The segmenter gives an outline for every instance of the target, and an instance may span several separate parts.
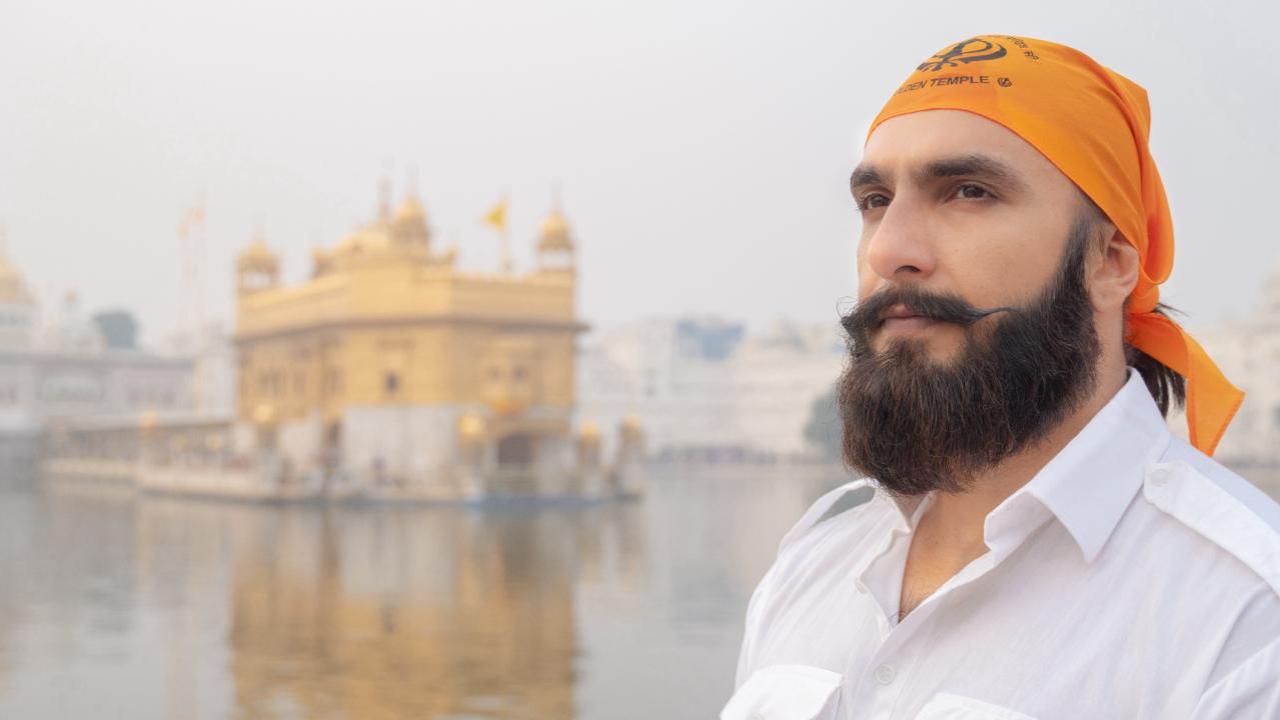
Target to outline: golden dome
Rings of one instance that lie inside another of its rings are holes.
[[[426,213],[420,201],[415,196],[406,196],[397,209],[395,216],[397,220],[404,219],[412,219],[425,218]]]
[[[261,235],[257,235],[250,246],[240,253],[237,260],[238,267],[243,270],[265,270],[274,272],[278,268],[279,262],[278,256],[267,247]]]
[[[379,223],[373,223],[351,234],[341,241],[332,251],[335,256],[374,252],[385,249],[391,245],[389,232],[385,224]]]
[[[564,214],[559,209],[553,209],[543,220],[540,225],[540,231],[537,245],[538,251],[553,250],[571,250],[573,245],[569,226]]]
[[[539,233],[544,237],[556,235],[560,236],[567,236],[568,232],[568,220],[564,219],[564,214],[557,210],[552,210],[539,226]]]
[[[584,438],[597,438],[601,435],[598,427],[593,421],[584,421],[581,426],[580,431],[580,435]]]
[[[25,284],[24,280],[21,274],[4,253],[0,252],[0,302],[27,304],[33,304],[33,299]]]
[[[427,244],[430,238],[425,211],[420,201],[414,195],[408,195],[397,209],[392,225],[392,234],[398,242],[413,244]]]

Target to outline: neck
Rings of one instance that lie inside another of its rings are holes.
[[[928,512],[930,524],[943,540],[941,547],[953,547],[957,554],[968,554],[974,547],[984,546],[984,525],[986,516],[1003,501],[1028,482],[1073,439],[1125,384],[1127,377],[1123,358],[1112,362],[1100,361],[1094,389],[1078,406],[1040,440],[985,471],[963,492],[936,492]]]

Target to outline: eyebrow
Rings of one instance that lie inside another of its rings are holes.
[[[917,182],[923,183],[926,179],[932,179],[963,176],[983,178],[1020,189],[1025,186],[1020,174],[1006,164],[990,156],[979,154],[970,154],[951,158],[944,158],[927,163],[916,175]]]
[[[925,184],[931,180],[954,177],[971,177],[982,179],[1017,190],[1025,190],[1026,184],[1020,174],[1006,164],[988,155],[975,153],[933,160],[925,164],[912,173],[917,184]],[[859,164],[854,170],[850,178],[851,191],[855,192],[860,188],[870,185],[884,185],[885,174],[873,165]]]
[[[859,188],[871,185],[884,185],[882,174],[875,167],[864,164],[859,164],[853,171],[850,178],[850,185],[851,191],[856,192]]]

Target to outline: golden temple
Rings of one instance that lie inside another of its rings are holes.
[[[271,498],[338,496],[451,500],[514,496],[603,497],[628,494],[622,471],[640,455],[640,432],[634,421],[619,426],[616,459],[602,459],[600,431],[589,421],[575,431],[575,337],[588,328],[576,315],[576,242],[563,212],[557,206],[541,221],[530,270],[470,271],[458,267],[456,249],[438,250],[422,202],[411,191],[393,211],[385,183],[375,218],[331,247],[313,250],[309,277],[295,285],[281,283],[281,260],[260,234],[235,259],[235,413],[229,422],[145,418],[138,424],[142,488],[162,492]],[[93,435],[122,430],[97,423],[79,430]]]

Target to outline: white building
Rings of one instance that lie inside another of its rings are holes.
[[[208,417],[233,417],[235,408],[236,374],[236,355],[230,332],[221,321],[205,321],[197,327],[184,328],[169,336],[165,344],[166,354],[179,357],[190,357],[193,363],[191,385],[192,409],[197,415]]]
[[[742,324],[706,316],[647,320],[595,334],[585,340],[579,356],[578,420],[612,428],[630,414],[641,424],[649,457],[711,461],[774,458],[813,454],[803,434],[815,399],[830,389],[840,374],[846,353],[838,324],[808,326],[779,321],[762,336],[747,336]],[[606,446],[616,438],[605,438]]]
[[[746,338],[733,358],[737,415],[740,433],[746,446],[782,455],[808,454],[814,450],[804,436],[804,429],[812,414],[814,400],[835,387],[848,354],[841,327],[837,323],[802,325],[779,321],[765,335]]]
[[[68,293],[62,306],[42,316],[41,309],[17,269],[0,253],[0,478],[32,475],[38,459],[40,438],[49,426],[60,419],[191,410],[192,361],[188,358],[157,355],[134,348],[109,349],[98,326],[81,312],[76,296]]]
[[[1230,380],[1246,392],[1245,400],[1220,444],[1215,457],[1234,466],[1245,468],[1252,466],[1280,467],[1280,264],[1276,264],[1264,284],[1262,307],[1248,317],[1197,331],[1197,337]]]

